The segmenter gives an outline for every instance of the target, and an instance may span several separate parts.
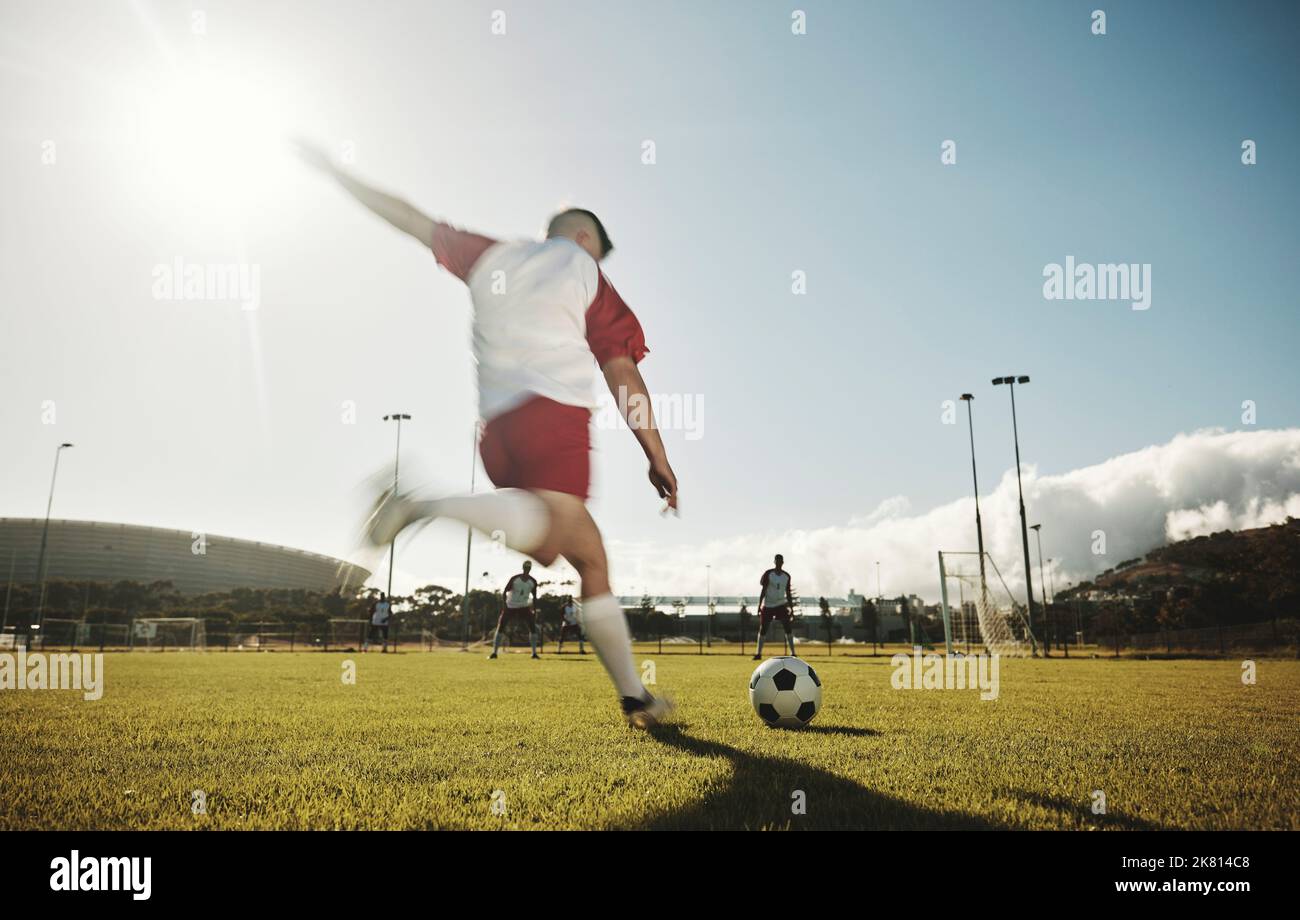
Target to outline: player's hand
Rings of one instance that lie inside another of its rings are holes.
[[[665,458],[651,460],[649,471],[649,480],[656,490],[659,497],[667,501],[665,512],[669,510],[676,511],[678,506],[677,483],[676,476]]]

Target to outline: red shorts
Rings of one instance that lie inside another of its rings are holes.
[[[772,620],[779,620],[788,627],[792,624],[791,615],[787,605],[772,607],[765,607],[760,613],[760,627],[765,629]]]
[[[583,407],[567,405],[541,396],[534,396],[523,404],[490,420],[484,427],[479,448],[486,472],[496,487],[503,488],[542,489],[574,495],[584,500],[588,497],[590,481],[590,411]]]

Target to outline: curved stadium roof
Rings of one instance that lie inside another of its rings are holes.
[[[50,520],[46,560],[47,580],[106,582],[129,580],[147,583],[162,580],[171,581],[178,592],[186,594],[229,591],[238,588],[273,588],[330,591],[340,585],[340,570],[347,565],[344,560],[283,546],[208,534],[204,554],[194,553],[195,537],[188,531],[107,522]],[[0,518],[0,578],[7,578],[12,560],[14,582],[35,583],[44,518]],[[366,580],[370,572],[356,568],[348,580],[355,585]]]

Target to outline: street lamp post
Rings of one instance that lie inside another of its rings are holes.
[[[1028,539],[1028,530],[1021,478],[1021,469],[1018,440],[1018,432],[1014,394],[1015,384],[1027,384],[1031,379],[1026,375],[1008,375],[992,379],[993,386],[1007,384],[1011,394],[1011,403],[1013,419],[1013,437],[1015,445],[1015,455],[1017,466],[1017,477],[1022,535],[1022,544],[1026,585],[1029,632],[1033,637],[1035,604],[1032,589],[1032,572]]]
[[[981,603],[987,606],[987,587],[985,567],[985,555],[978,495],[978,483],[975,452],[973,437],[973,394],[966,393],[961,395],[960,399],[965,402],[968,408],[968,422],[975,504],[981,595]]]
[[[383,416],[384,421],[396,421],[397,425],[393,488],[395,494],[398,487],[398,478],[400,459],[400,434],[402,421],[411,419],[410,414],[395,413]],[[390,554],[387,584],[387,594],[391,612],[392,596],[392,583],[395,560],[395,536],[390,545]]]
[[[713,625],[713,604],[711,594],[711,565],[706,564],[706,634],[708,646],[711,648],[711,632]]]
[[[73,447],[73,444],[65,442],[60,444],[56,449],[47,507],[38,559],[38,601],[34,623],[35,630],[39,630],[42,626],[46,571],[46,558],[48,539],[48,531],[60,454],[63,449]]]

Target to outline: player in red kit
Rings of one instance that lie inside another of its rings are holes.
[[[611,591],[606,553],[601,535],[586,506],[590,479],[590,417],[596,405],[595,384],[602,377],[647,458],[649,483],[670,510],[678,506],[678,486],[650,408],[649,392],[637,366],[648,352],[641,325],[599,267],[613,247],[603,223],[590,211],[569,208],[550,219],[545,240],[504,241],[459,229],[425,215],[405,201],[371,188],[335,166],[321,150],[303,144],[299,151],[308,162],[326,172],[370,210],[429,249],[441,267],[467,284],[473,306],[473,347],[477,368],[482,435],[479,454],[496,491],[423,500],[390,490],[381,495],[363,533],[373,550],[387,545],[408,525],[442,516],[459,520],[485,533],[501,535],[506,545],[548,566],[562,555],[580,574],[584,631],[616,688],[628,723],[644,729],[658,724],[672,707],[643,687],[632,657],[630,633],[623,611]]]

